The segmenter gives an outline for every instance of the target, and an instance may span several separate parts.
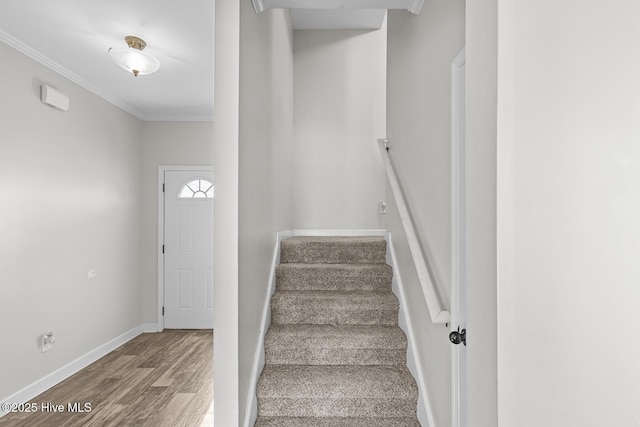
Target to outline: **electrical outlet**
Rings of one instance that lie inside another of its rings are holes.
[[[379,213],[382,214],[386,214],[387,212],[387,205],[385,202],[381,201],[380,203],[379,201]]]
[[[45,352],[51,349],[55,342],[55,337],[54,333],[51,331],[47,333],[43,333],[41,337],[41,352]]]

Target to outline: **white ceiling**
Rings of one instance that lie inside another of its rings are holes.
[[[0,40],[18,49],[142,120],[165,120],[194,121],[211,120],[213,115],[213,42],[214,4],[212,0],[189,0],[185,1],[165,0],[0,0]],[[159,59],[161,66],[156,74],[135,77],[120,68],[110,60],[108,49],[115,46],[127,47],[124,38],[127,34],[143,38],[147,43],[146,51]]]
[[[315,29],[332,30],[347,29],[370,30],[376,30],[381,28],[386,14],[386,9],[290,9],[293,29],[298,30],[311,30]]]

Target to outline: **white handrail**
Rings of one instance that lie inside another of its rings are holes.
[[[399,213],[419,280],[432,322],[435,324],[446,324],[450,322],[451,317],[449,312],[443,308],[438,297],[433,281],[430,274],[410,215],[407,207],[392,163],[388,153],[389,147],[389,139],[377,139],[386,172]]]

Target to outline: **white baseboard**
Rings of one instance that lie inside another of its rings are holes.
[[[146,324],[137,326],[69,363],[4,399],[0,400],[0,403],[4,403],[19,404],[28,402],[37,396],[104,356],[137,336],[144,332],[145,327],[149,325],[154,325],[156,329],[152,332],[156,332],[157,328],[154,324]],[[5,411],[0,410],[0,417],[6,415]]]
[[[414,328],[409,317],[406,312],[407,308],[406,300],[407,300],[398,266],[397,266],[395,253],[391,239],[391,233],[386,233],[386,238],[388,247],[387,256],[387,263],[393,267],[393,279],[392,286],[393,292],[399,300],[400,307],[399,314],[399,326],[404,331],[408,341],[407,362],[407,366],[417,383],[419,392],[417,414],[420,424],[425,427],[436,427],[433,410],[426,386],[424,372],[421,362],[416,349],[415,340]]]

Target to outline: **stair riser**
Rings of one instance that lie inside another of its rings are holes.
[[[288,418],[280,417],[259,417],[254,427],[421,427],[416,418],[370,418],[354,417],[348,418],[326,417],[309,418],[293,417]]]
[[[285,265],[281,265],[276,272],[277,290],[317,290],[366,291],[391,292],[392,275],[390,267],[386,265],[379,267],[372,267],[368,269],[349,270],[339,269],[333,269],[329,267],[309,268],[289,268]]]
[[[266,364],[289,365],[384,365],[404,366],[406,363],[406,350],[368,349],[328,349],[306,348],[277,348],[277,349],[266,347]]]
[[[306,263],[313,264],[317,263],[336,264],[373,264],[386,262],[386,242],[358,243],[345,244],[337,242],[331,242],[316,244],[309,243],[293,244],[283,241],[281,248],[281,263]]]
[[[259,397],[258,415],[267,417],[271,416],[290,417],[416,417],[417,397],[414,399],[345,398],[320,398],[316,399],[294,398],[281,398]]]
[[[304,324],[327,325],[381,325],[392,326],[398,324],[398,310],[360,309],[333,309],[318,307],[308,307],[296,310],[276,306],[272,306],[272,323],[277,324]]]

